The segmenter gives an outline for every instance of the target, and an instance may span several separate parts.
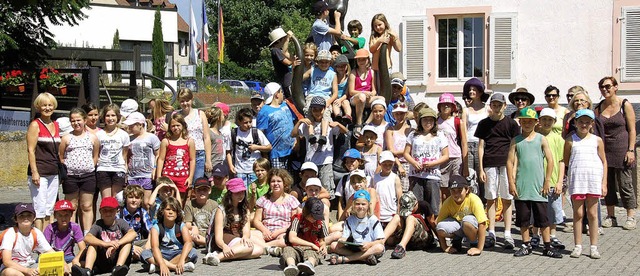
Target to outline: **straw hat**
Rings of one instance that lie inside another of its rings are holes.
[[[271,40],[271,44],[270,42],[269,47],[270,47],[276,42],[287,35],[285,31],[280,27],[273,30],[269,33],[269,39]]]

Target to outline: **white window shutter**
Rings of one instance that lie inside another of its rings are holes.
[[[621,75],[621,82],[640,82],[640,7],[622,7],[622,14],[623,18],[621,26]]]
[[[403,19],[402,29],[403,47],[402,52],[402,71],[407,81],[406,80],[407,85],[426,85],[428,77],[427,51],[427,20],[426,16],[404,16]]]
[[[516,65],[517,37],[516,33],[517,29],[517,13],[493,13],[490,17],[490,31],[489,35],[490,39],[489,72],[489,82],[492,84],[516,84]]]

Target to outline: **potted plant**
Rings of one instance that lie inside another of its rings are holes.
[[[39,78],[39,82],[41,86],[45,88],[47,92],[54,94],[58,94],[65,95],[67,94],[67,90],[66,86],[65,77],[59,73],[56,69],[52,68],[43,68],[40,73]]]
[[[6,91],[8,92],[17,93],[15,92],[23,93],[25,90],[25,86],[24,82],[25,80],[25,76],[21,70],[12,70],[0,76],[0,84],[6,87]]]

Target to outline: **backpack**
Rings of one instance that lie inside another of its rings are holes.
[[[12,248],[16,246],[18,235],[18,228],[16,227],[11,227],[13,228],[8,228],[0,232],[0,246],[4,237],[4,236],[8,230],[13,229],[15,232],[15,237]],[[30,231],[32,237],[34,241],[34,243],[32,247],[32,250],[33,252],[38,245],[37,234],[36,230],[32,228]],[[2,259],[2,255],[0,253],[0,260]]]
[[[346,182],[348,178],[351,175],[348,173],[342,177],[342,185],[343,183],[342,192],[342,202],[344,207],[346,208],[347,204],[347,200],[348,198],[346,196]]]
[[[459,117],[455,116],[454,119],[454,124],[456,132],[456,141],[458,146],[461,147],[461,120]]]
[[[166,231],[163,224],[164,223],[158,222],[159,235],[158,236],[159,241],[162,241],[165,235]],[[178,231],[175,232],[176,237],[178,241],[179,242],[184,245],[184,242],[181,231],[181,227],[179,227]]]
[[[236,163],[235,162],[235,159],[237,139],[238,127],[231,129],[231,145],[230,149],[232,157],[232,162]],[[260,145],[260,142],[258,133],[258,129],[254,127],[251,127],[250,129],[252,136],[252,144]]]

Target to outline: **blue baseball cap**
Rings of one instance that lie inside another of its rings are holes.
[[[342,159],[344,160],[346,158],[362,159],[362,154],[357,149],[351,148],[352,149],[348,149],[344,154]]]
[[[364,190],[359,190],[354,193],[354,200],[362,198],[367,199],[365,200],[370,201],[370,196],[369,192],[363,189]]]
[[[589,109],[583,109],[576,111],[575,117],[576,119],[583,116],[587,116],[591,118],[591,119],[595,119],[595,115],[593,111]]]

